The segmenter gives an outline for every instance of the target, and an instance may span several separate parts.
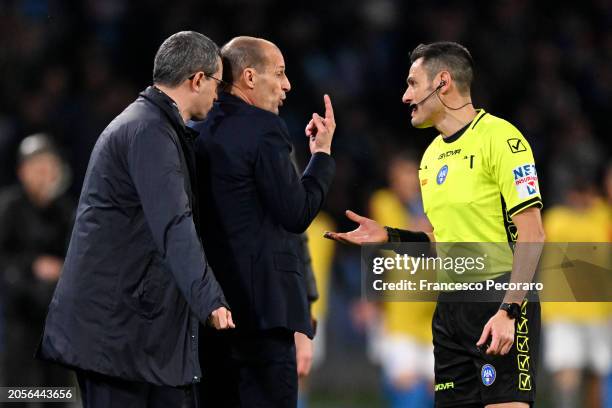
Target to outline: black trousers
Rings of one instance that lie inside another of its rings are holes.
[[[242,333],[229,331],[219,332],[208,329],[202,329],[200,339],[200,358],[203,374],[202,382],[198,385],[200,408],[295,408],[297,404],[297,374],[294,333],[285,329],[276,329],[256,332]]]
[[[77,371],[76,374],[81,393],[81,397],[83,408],[190,408],[194,406],[192,388],[180,388],[157,386],[151,384],[128,381],[91,372]]]

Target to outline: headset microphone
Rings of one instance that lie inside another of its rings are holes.
[[[409,106],[417,106],[423,103],[427,100],[435,93],[441,89],[447,83],[443,80],[441,80],[441,82],[439,84],[430,94],[420,101],[416,103],[413,103]]]

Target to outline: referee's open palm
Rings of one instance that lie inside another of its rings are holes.
[[[347,217],[353,221],[359,224],[359,227],[352,231],[344,233],[330,232],[325,232],[324,237],[344,243],[359,245],[366,243],[380,243],[388,241],[388,235],[386,230],[374,220],[361,216],[347,209],[346,213]]]

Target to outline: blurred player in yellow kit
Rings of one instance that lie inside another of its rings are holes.
[[[308,370],[310,371],[310,363],[315,370],[325,359],[326,322],[329,294],[329,287],[331,280],[331,273],[335,252],[335,243],[323,238],[324,232],[335,228],[334,220],[325,211],[321,211],[313,221],[306,232],[308,239],[307,243],[311,259],[311,265],[317,284],[318,298],[315,302],[311,304],[311,316],[316,320],[316,334],[312,342],[313,351],[312,360],[309,364]],[[299,380],[298,401],[298,408],[304,408],[308,406],[309,385],[307,376],[300,376]],[[298,355],[296,360],[300,361],[300,356]]]
[[[431,326],[431,321],[435,307],[435,302],[383,302],[381,305],[383,317],[383,326],[376,343],[383,370],[386,396],[392,408],[431,406],[433,402],[434,365]],[[389,187],[375,191],[370,201],[370,216],[382,225],[392,225],[407,229],[432,232],[432,228],[424,213],[419,187],[418,170],[418,160],[407,153],[400,153],[390,159],[387,173]]]
[[[599,406],[601,379],[610,373],[612,358],[610,347],[611,334],[609,325],[612,311],[610,303],[586,302],[542,302],[542,314],[544,325],[544,364],[553,373],[554,395],[554,406],[560,408],[574,408],[586,406]],[[612,209],[609,203],[598,195],[593,183],[576,179],[565,195],[565,203],[549,209],[544,216],[544,227],[548,242],[609,242],[612,229]],[[580,389],[582,384],[586,385],[585,401],[580,400]],[[590,377],[591,381],[583,381]]]

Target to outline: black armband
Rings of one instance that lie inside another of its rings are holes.
[[[388,234],[388,242],[431,242],[428,236],[425,232],[417,231],[417,232],[406,230],[389,227],[385,225],[384,229],[385,228]]]

